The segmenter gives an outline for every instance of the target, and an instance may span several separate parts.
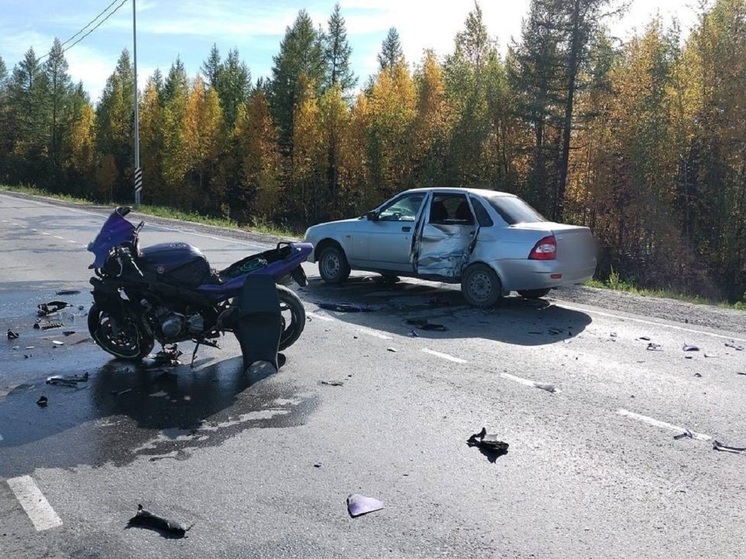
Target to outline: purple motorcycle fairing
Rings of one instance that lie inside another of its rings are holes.
[[[89,267],[89,269],[103,267],[111,249],[118,245],[134,241],[136,237],[136,228],[116,210],[110,214],[110,215],[93,241],[88,245],[87,249],[94,254],[95,258],[94,262]]]

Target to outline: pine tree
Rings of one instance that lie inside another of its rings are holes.
[[[68,65],[59,39],[55,38],[54,43],[43,66],[47,79],[49,89],[51,110],[49,153],[51,168],[50,185],[53,191],[60,191],[62,187],[59,183],[61,178],[60,173],[61,160],[60,151],[61,137],[66,131],[69,125],[70,115],[70,108],[69,104],[72,91],[72,81],[68,73]]]
[[[344,96],[358,83],[350,65],[350,57],[352,50],[348,42],[345,21],[341,14],[339,3],[337,3],[328,21],[328,29],[325,39],[325,48],[324,53],[326,61],[327,70],[325,87],[329,89],[338,86]]]
[[[238,50],[231,48],[226,59],[218,68],[217,81],[214,87],[219,98],[224,120],[229,130],[234,128],[237,116],[238,108],[248,101],[251,91],[251,74],[249,68],[240,60]]]
[[[377,57],[379,64],[379,69],[383,70],[394,67],[399,64],[405,64],[405,59],[400,40],[399,32],[393,27],[388,30],[387,35],[382,44],[381,51]]]

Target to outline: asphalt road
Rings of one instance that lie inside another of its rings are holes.
[[[174,367],[137,367],[113,360],[88,339],[84,317],[90,304],[87,246],[109,210],[74,207],[0,194],[0,327],[19,333],[19,338],[0,341],[0,558],[344,558],[429,558],[438,557],[561,558],[746,557],[744,454],[713,450],[714,439],[731,447],[745,446],[746,335],[741,334],[563,299],[561,291],[538,303],[511,297],[492,313],[467,307],[455,287],[407,280],[390,286],[359,273],[344,287],[323,286],[313,265],[307,264],[310,286],[298,290],[309,316],[304,335],[286,353],[288,361],[278,374],[252,380],[243,376],[238,343],[226,336],[220,349],[200,348],[191,367],[192,344],[183,344],[182,364]],[[199,246],[217,268],[269,246],[257,237],[145,218],[142,245],[179,239]],[[141,502],[147,510],[192,526],[185,538],[170,539],[148,529],[126,527]],[[38,304],[61,299],[71,304],[55,317],[65,325],[49,330],[33,329]],[[381,500],[385,508],[357,518],[349,517],[345,499],[353,492]],[[484,428],[510,447],[499,457],[466,444],[468,437]],[[45,384],[48,375],[88,375],[75,388]],[[319,308],[319,302],[364,304],[371,312],[340,312]],[[406,322],[417,318],[443,325],[446,331],[424,330]],[[46,408],[36,404],[42,394],[49,399]]]

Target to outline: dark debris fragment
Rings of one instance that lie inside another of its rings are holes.
[[[89,374],[87,371],[83,376],[73,375],[66,376],[60,375],[55,375],[51,376],[46,379],[46,384],[55,385],[69,386],[74,387],[78,385],[78,383],[85,382],[89,381]]]
[[[61,290],[56,292],[56,295],[64,296],[69,295],[73,295],[80,294],[79,290],[70,289],[68,290]]]
[[[137,514],[128,521],[127,528],[136,527],[151,529],[157,531],[166,538],[182,538],[186,536],[186,532],[191,529],[192,525],[187,527],[180,523],[157,515],[147,511],[143,508],[142,504],[138,504]]]
[[[467,440],[467,445],[471,447],[475,446],[479,448],[482,453],[493,463],[500,457],[508,453],[509,444],[505,442],[498,440],[497,435],[491,434],[487,434],[486,428],[483,427],[481,431],[470,436]]]
[[[661,345],[653,342],[649,342],[646,349],[649,351],[662,351],[662,349]]]
[[[683,351],[688,352],[695,352],[700,351],[698,347],[694,345],[688,344],[684,344],[682,348]]]
[[[731,342],[727,342],[726,341],[725,346],[736,350],[737,351],[743,351],[744,349],[744,347],[740,345]]]
[[[37,305],[37,313],[39,317],[47,316],[65,308],[71,305],[64,301],[53,300],[55,301],[51,301]]]
[[[8,329],[7,332],[7,339],[10,340],[18,339],[19,335],[18,333],[13,331],[10,329]]]
[[[48,404],[48,399],[46,396],[42,395],[36,402],[39,407],[46,407]]]
[[[742,447],[735,447],[726,445],[716,440],[713,443],[713,449],[717,451],[729,452],[739,454],[746,454],[746,448]]]
[[[317,302],[318,308],[340,312],[371,312],[374,310],[369,306],[357,304],[349,303],[339,303]]]
[[[174,366],[182,364],[181,363],[178,358],[183,354],[178,348],[178,344],[173,344],[169,346],[163,346],[162,350],[155,355],[153,359],[156,365],[170,365]]]
[[[45,330],[64,327],[64,325],[61,321],[57,320],[44,320],[38,319],[33,326],[34,329],[38,329]]]

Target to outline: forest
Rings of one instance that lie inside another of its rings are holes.
[[[746,298],[746,0],[715,0],[701,3],[695,27],[684,37],[675,24],[667,28],[656,18],[625,43],[611,36],[608,23],[617,10],[615,0],[532,0],[519,37],[501,55],[476,2],[446,55],[425,51],[420,60],[405,60],[398,31],[392,26],[381,45],[376,74],[364,78],[353,73],[344,17],[338,4],[322,27],[302,9],[287,28],[273,61],[271,76],[255,79],[235,48],[223,54],[214,45],[196,76],[189,76],[178,57],[165,74],[156,69],[139,95],[138,114],[143,203],[232,219],[241,226],[274,225],[299,231],[318,222],[363,214],[396,192],[419,186],[467,186],[514,192],[550,219],[589,226],[600,244],[599,279],[613,275],[640,287],[670,290],[735,302]],[[129,52],[123,50],[99,100],[93,103],[81,84],[73,84],[59,39],[43,57],[30,48],[12,68],[0,55],[0,185],[25,185],[101,203],[133,203],[134,147],[134,71]]]

